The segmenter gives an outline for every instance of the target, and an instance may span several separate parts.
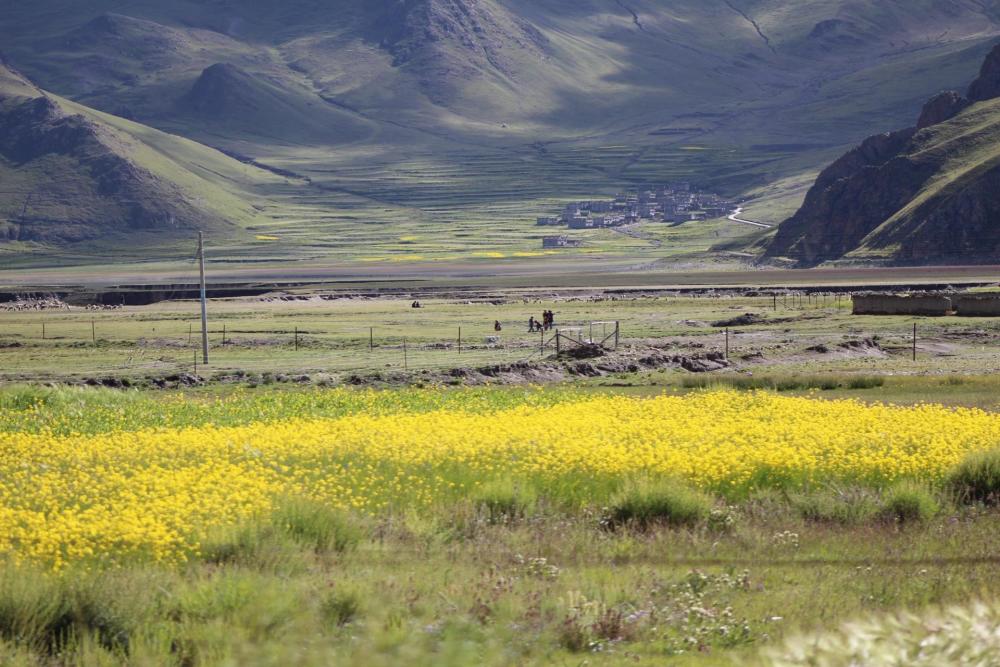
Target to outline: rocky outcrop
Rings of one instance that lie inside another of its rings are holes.
[[[969,106],[970,102],[955,91],[946,91],[936,96],[927,102],[923,108],[917,123],[917,129],[923,129],[949,120]]]
[[[970,86],[966,96],[973,102],[986,101],[1000,96],[1000,45],[998,45],[987,57],[981,69],[979,76]]]
[[[240,68],[229,63],[216,63],[205,69],[181,101],[183,107],[202,115],[221,117],[252,111],[258,104],[260,84],[249,74]]]
[[[976,263],[1000,260],[1000,166],[981,154],[983,145],[995,145],[1000,137],[1000,106],[989,101],[1000,96],[1000,44],[989,55],[967,98],[956,92],[941,93],[924,105],[916,127],[871,137],[823,170],[797,213],[781,225],[765,251],[765,258],[785,258],[805,267],[861,253],[903,263]],[[978,115],[975,122],[959,126],[966,112]]]

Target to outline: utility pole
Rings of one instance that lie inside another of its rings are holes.
[[[198,236],[198,254],[200,281],[201,316],[202,338],[202,346],[203,362],[205,365],[209,364],[208,327],[207,304],[207,297],[205,271],[205,262],[203,232],[199,231]]]

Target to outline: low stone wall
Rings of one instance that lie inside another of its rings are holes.
[[[919,294],[907,295],[876,294],[854,295],[853,300],[853,315],[904,315],[943,316],[952,310],[952,300],[947,296]]]
[[[959,316],[980,317],[1000,317],[1000,294],[979,294],[975,295],[963,295],[955,300],[955,308]]]

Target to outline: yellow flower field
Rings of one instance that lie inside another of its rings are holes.
[[[82,559],[178,561],[195,552],[207,530],[268,511],[281,497],[302,496],[361,512],[418,511],[452,503],[486,481],[502,477],[528,482],[557,503],[582,505],[602,503],[624,478],[641,474],[676,476],[726,496],[758,486],[848,481],[881,485],[904,476],[936,481],[968,453],[1000,445],[1000,416],[976,410],[923,406],[905,408],[754,393],[717,391],[646,399],[583,395],[552,405],[526,405],[471,412],[453,408],[414,413],[351,414],[337,418],[284,419],[238,426],[203,426],[58,436],[50,433],[0,432],[0,552],[59,566]]]

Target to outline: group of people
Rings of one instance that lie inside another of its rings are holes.
[[[528,332],[540,332],[550,330],[554,325],[554,312],[550,310],[544,310],[542,319],[538,320],[533,316],[530,317],[528,323]],[[502,324],[498,319],[494,323],[494,330],[498,332],[502,331]]]
[[[543,311],[543,316],[542,320],[536,320],[533,316],[529,318],[528,327],[528,332],[547,331],[554,326],[554,313],[550,310]]]

